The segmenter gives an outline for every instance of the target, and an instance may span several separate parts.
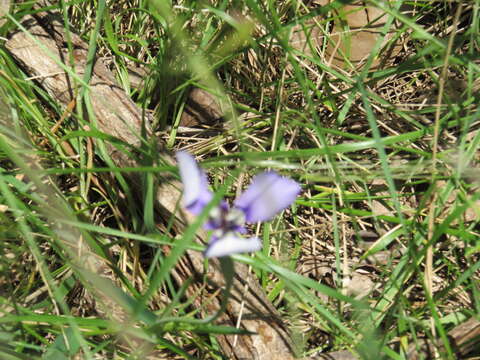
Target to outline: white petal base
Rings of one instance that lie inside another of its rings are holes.
[[[260,239],[255,237],[251,238],[245,238],[239,237],[232,233],[228,233],[223,237],[213,241],[209,244],[204,254],[206,258],[215,257],[221,257],[241,253],[259,251],[262,247],[262,243]]]

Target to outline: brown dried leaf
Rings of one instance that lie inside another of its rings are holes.
[[[0,0],[0,26],[2,26],[6,21],[6,19],[2,18],[9,12],[11,1],[9,0]]]
[[[388,17],[384,12],[372,6],[365,6],[364,1],[354,1],[353,3],[343,6],[338,12],[338,16],[334,20],[334,25],[330,35],[330,41],[327,47],[324,56],[327,62],[345,69],[350,68],[349,62],[356,68],[361,67],[372,51],[376,43],[381,36],[381,31]],[[312,45],[319,47],[322,46],[324,36],[320,29],[315,25],[315,21],[321,21],[321,17],[316,17],[306,24],[308,32],[304,32],[302,27],[298,27],[294,28],[291,40],[291,45],[295,48],[309,55],[312,55],[307,43],[307,39],[311,39]],[[400,48],[397,43],[382,53],[381,58],[374,59],[372,68],[380,67],[386,61],[392,58],[399,52]],[[390,33],[386,35],[382,46],[386,44],[392,37],[397,27],[395,25]],[[327,5],[333,1],[329,0],[322,0],[315,2],[321,5]]]
[[[347,296],[353,296],[358,299],[365,297],[374,289],[375,285],[373,281],[371,280],[370,276],[354,272],[351,278],[349,280],[348,278],[344,280],[344,289]]]
[[[214,95],[203,89],[199,88],[193,88],[190,92],[187,99],[186,105],[183,111],[180,122],[180,126],[190,127],[202,124],[212,125],[221,118],[222,114],[221,108]]]

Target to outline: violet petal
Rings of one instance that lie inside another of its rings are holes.
[[[208,187],[207,177],[201,168],[199,168],[193,156],[184,151],[178,151],[176,155],[182,182],[184,186],[182,202],[184,207],[194,214],[199,214],[203,209],[211,200],[213,196]]]
[[[260,239],[255,237],[251,238],[243,238],[238,236],[232,232],[228,232],[223,236],[219,238],[214,238],[209,244],[204,254],[206,258],[217,257],[221,257],[241,253],[259,251],[262,247],[262,243]]]
[[[241,209],[245,214],[246,218],[246,222],[251,223],[259,222],[269,220],[274,217],[277,213],[285,209],[293,203],[301,190],[299,184],[293,180],[281,176],[273,171],[269,171],[260,174],[254,177],[249,187],[240,196],[234,203],[235,208]]]

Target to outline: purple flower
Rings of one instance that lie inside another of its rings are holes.
[[[263,246],[259,238],[243,238],[237,235],[246,232],[245,223],[253,223],[270,220],[279,212],[291,205],[301,191],[299,184],[292,180],[281,176],[273,171],[267,171],[254,177],[249,187],[235,201],[231,209],[225,200],[211,210],[207,221],[204,226],[208,230],[212,230],[212,238],[205,252],[205,257],[222,257],[237,253],[258,251]],[[183,150],[176,154],[184,189],[182,201],[184,207],[194,214],[198,215],[211,200],[213,195],[209,189],[206,175],[203,170],[199,168],[193,156]]]

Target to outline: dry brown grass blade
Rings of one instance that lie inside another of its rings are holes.
[[[242,264],[236,264],[236,276],[227,311],[216,322],[235,326],[242,307],[243,309],[241,327],[258,334],[253,336],[243,336],[237,339],[232,336],[220,336],[219,341],[226,355],[233,359],[289,359],[293,358],[289,335],[276,311],[258,284],[249,274],[247,267]],[[46,48],[59,59],[67,63],[68,55],[63,30],[59,23],[57,27],[54,14],[41,13],[34,17],[26,15],[21,24],[27,28],[31,36],[19,31],[11,35],[6,44],[7,48],[24,70],[45,88],[53,98],[65,106],[72,100],[74,81],[62,69],[42,48]],[[92,78],[90,82],[90,97],[98,126],[103,132],[116,137],[135,147],[139,147],[142,122],[141,111],[116,83],[111,72],[98,60],[95,64]],[[165,181],[159,188],[157,206],[168,219],[175,214],[178,220],[176,224],[177,230],[181,231],[189,222],[189,216],[174,210],[180,195],[178,183]],[[180,282],[192,277],[198,279],[203,272],[203,255],[197,252],[188,251],[175,271],[174,277]],[[84,74],[87,44],[72,33],[72,39],[75,49],[75,73]],[[132,160],[112,147],[108,147],[109,154],[119,167],[135,165]],[[218,264],[213,260],[209,277],[212,286],[222,286],[222,276],[218,269]],[[209,307],[209,311],[215,312],[219,307],[219,298],[214,298]],[[96,271],[100,275],[108,264],[98,264]],[[197,298],[194,305],[200,305],[205,299]],[[199,234],[198,241],[205,241],[205,234]],[[131,178],[133,185],[139,184],[135,178]],[[195,290],[191,289],[190,294],[194,294]],[[159,139],[160,147],[164,143]],[[107,303],[106,297],[101,298]]]

